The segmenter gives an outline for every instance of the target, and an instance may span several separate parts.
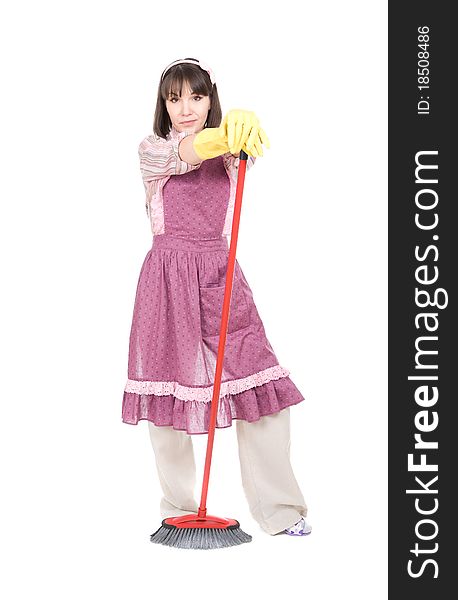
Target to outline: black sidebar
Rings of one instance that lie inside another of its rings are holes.
[[[454,3],[414,1],[389,2],[389,74],[388,89],[389,111],[389,282],[389,548],[389,598],[395,600],[433,600],[458,597],[457,525],[458,453],[457,383],[458,371],[457,285],[458,239],[457,149],[458,127],[457,63],[458,23],[452,17]]]

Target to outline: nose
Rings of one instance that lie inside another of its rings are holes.
[[[187,115],[191,114],[191,100],[189,99],[183,99],[182,109],[182,113],[184,116]]]

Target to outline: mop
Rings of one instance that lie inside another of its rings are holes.
[[[252,536],[246,533],[240,528],[240,524],[237,520],[207,515],[206,505],[210,470],[222,371],[232,289],[234,268],[243,189],[248,155],[241,149],[240,157],[230,245],[225,284],[225,288],[216,367],[210,417],[201,499],[197,515],[193,513],[164,519],[160,528],[150,536],[151,542],[178,548],[195,549],[213,549],[233,546],[252,541]]]

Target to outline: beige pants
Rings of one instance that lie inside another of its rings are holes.
[[[296,523],[302,517],[308,513],[304,498],[296,480],[290,462],[290,411],[289,407],[271,415],[265,416],[253,423],[237,419],[236,426],[242,482],[251,514],[265,532],[273,535]],[[194,492],[196,473],[192,436],[183,431],[174,430],[171,426],[155,426],[152,422],[148,421],[150,435],[155,455],[158,474],[164,496],[160,504],[162,518],[198,512],[198,505],[194,498]]]

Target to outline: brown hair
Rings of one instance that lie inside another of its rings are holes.
[[[159,83],[153,129],[155,134],[165,139],[172,127],[172,124],[166,106],[165,102],[172,90],[181,96],[183,84],[187,83],[193,93],[210,97],[211,105],[207,116],[207,120],[204,127],[219,127],[222,117],[222,113],[216,84],[212,84],[208,73],[199,66],[191,63],[180,63],[170,68],[166,73]]]

